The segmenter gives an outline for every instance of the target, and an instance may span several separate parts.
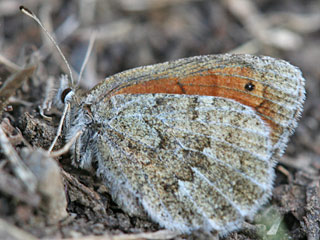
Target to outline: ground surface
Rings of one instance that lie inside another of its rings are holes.
[[[32,77],[23,83],[10,99],[2,118],[2,126],[12,143],[5,145],[2,138],[1,145],[7,149],[0,152],[0,238],[14,239],[53,238],[79,238],[85,236],[117,235],[114,239],[132,239],[207,238],[201,233],[196,233],[192,236],[176,236],[161,230],[157,225],[145,220],[129,217],[111,201],[108,191],[89,173],[72,168],[67,154],[60,158],[59,166],[63,168],[61,182],[55,162],[41,165],[40,159],[49,158],[45,153],[25,148],[29,143],[35,148],[47,149],[54,136],[60,113],[53,109],[47,114],[53,117],[51,121],[40,117],[39,106],[51,95],[45,92],[57,83],[64,65],[51,46],[43,44],[48,40],[43,37],[39,28],[34,22],[19,12],[18,7],[23,4],[34,11],[49,29],[53,29],[63,51],[73,67],[78,72],[83,60],[92,29],[98,29],[96,42],[82,84],[83,89],[89,89],[106,76],[134,67],[195,55],[237,52],[266,55],[284,59],[301,68],[306,80],[307,98],[299,125],[276,169],[277,175],[272,199],[252,222],[248,222],[243,230],[229,235],[224,239],[320,239],[320,233],[320,133],[320,5],[318,0],[297,1],[287,0],[281,1],[271,0],[181,1],[131,0],[111,1],[93,0],[73,1],[1,0],[0,5],[0,84],[10,77],[15,70],[6,60],[22,66],[31,59],[38,61],[38,68]],[[24,168],[7,156],[15,157],[11,151],[19,153],[18,159],[32,159],[34,163]],[[28,170],[38,168],[37,179],[28,178]],[[47,190],[46,182],[53,186],[51,190]],[[67,203],[62,197],[67,192]],[[57,146],[63,146],[61,140]],[[68,213],[64,211],[66,204]]]

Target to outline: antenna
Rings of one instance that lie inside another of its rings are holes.
[[[90,39],[88,49],[87,49],[85,58],[81,67],[81,68],[78,79],[77,86],[79,86],[83,73],[89,59],[90,54],[91,54],[94,43],[96,36],[96,31],[95,31],[91,34]]]
[[[56,48],[58,51],[63,60],[66,65],[69,72],[71,83],[72,86],[74,86],[74,81],[72,73],[70,66],[67,61],[64,55],[56,42],[51,35],[42,24],[38,17],[31,11],[23,6],[21,6],[19,7],[21,12],[35,20],[43,30],[46,34],[50,40]]]
[[[66,65],[69,72],[69,74],[71,82],[71,87],[74,87],[74,80],[73,78],[71,69],[64,55],[56,42],[51,35],[42,24],[41,22],[35,14],[31,11],[23,6],[20,6],[20,10],[21,12],[35,20],[45,33],[58,51],[63,60]],[[70,102],[65,99],[63,114],[60,120],[56,135],[53,141],[48,150],[49,154],[52,151],[58,139],[61,134],[63,124],[67,114],[70,110]],[[71,96],[75,95],[73,91],[70,91]],[[77,134],[78,137],[81,134]]]

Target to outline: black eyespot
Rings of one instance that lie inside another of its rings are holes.
[[[65,103],[65,98],[68,93],[72,91],[71,88],[67,88],[64,90],[63,91],[61,95],[61,99],[62,103]]]
[[[254,84],[250,82],[251,83],[247,83],[245,86],[245,90],[249,91],[253,91],[255,89],[255,85]]]

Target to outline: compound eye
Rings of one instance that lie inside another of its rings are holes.
[[[63,91],[61,94],[61,99],[62,103],[65,103],[65,99],[68,93],[72,91],[72,89],[71,88],[67,88],[64,90]]]

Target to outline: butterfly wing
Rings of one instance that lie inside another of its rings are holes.
[[[139,94],[158,93],[196,95],[212,96],[228,98],[236,101],[254,109],[271,128],[270,136],[273,142],[276,153],[276,158],[282,155],[289,137],[292,133],[297,124],[297,120],[302,111],[302,105],[305,98],[304,79],[299,69],[285,61],[265,56],[256,56],[245,54],[222,54],[220,55],[212,55],[191,57],[163,63],[131,69],[114,75],[103,81],[90,91],[86,97],[85,102],[88,104],[104,104],[104,101],[114,95],[125,94]]]
[[[124,188],[137,198],[150,217],[166,228],[189,232],[200,227],[207,230],[229,231],[239,227],[244,216],[251,216],[265,202],[271,191],[274,174],[272,157],[272,143],[269,137],[270,129],[265,123],[252,109],[232,100],[217,97],[205,96],[162,94],[146,94],[144,95],[116,95],[110,99],[104,112],[109,112],[104,117],[103,127],[104,131],[98,142],[98,171],[105,179],[108,186],[112,189]],[[118,199],[123,206],[130,202],[125,195],[116,196],[118,192],[113,192],[114,198]]]
[[[189,232],[198,228],[219,230],[221,234],[231,231],[240,227],[244,217],[251,217],[270,195],[274,176],[273,167],[276,159],[281,156],[300,115],[304,98],[304,80],[299,70],[287,62],[267,57],[224,54],[189,58],[133,69],[111,76],[91,90],[82,101],[82,109],[73,110],[73,126],[69,132],[69,137],[73,136],[75,131],[86,129],[75,149],[79,158],[79,165],[83,167],[91,166],[94,159],[98,161],[98,172],[105,180],[115,201],[131,213],[138,212],[138,204],[148,213],[151,218],[166,228]],[[84,121],[86,113],[91,116],[89,122]]]

